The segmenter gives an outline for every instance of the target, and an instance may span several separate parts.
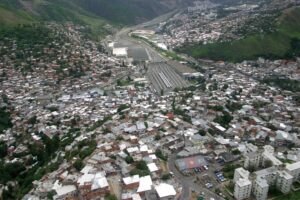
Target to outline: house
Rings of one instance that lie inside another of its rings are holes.
[[[159,185],[155,186],[155,189],[160,200],[173,200],[176,195],[176,192],[173,186],[165,183],[160,183]]]

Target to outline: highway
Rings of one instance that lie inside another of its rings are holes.
[[[161,90],[165,94],[177,88],[188,87],[188,82],[181,77],[175,70],[173,67],[167,64],[168,59],[163,56],[153,48],[147,43],[133,38],[128,35],[131,31],[139,29],[145,27],[153,26],[159,23],[165,21],[169,17],[176,13],[174,11],[154,19],[148,22],[133,27],[125,28],[120,31],[115,35],[114,39],[118,46],[126,47],[131,48],[144,48],[146,51],[149,59],[149,63],[147,63],[147,76],[151,84],[151,89],[158,94],[161,94]]]

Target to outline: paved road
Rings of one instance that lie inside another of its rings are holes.
[[[172,12],[165,15],[159,17],[143,24],[128,28],[123,29],[115,35],[115,41],[119,47],[120,46],[131,48],[144,48],[148,55],[150,62],[147,66],[149,71],[147,72],[148,78],[151,83],[151,88],[159,95],[162,89],[165,94],[171,91],[178,86],[180,88],[188,86],[188,82],[181,77],[175,70],[174,68],[166,63],[169,60],[163,56],[147,43],[142,41],[137,40],[128,36],[129,32],[133,30],[141,28],[145,26],[149,26],[157,24],[164,21],[169,17],[173,15],[176,12]]]
[[[187,177],[181,174],[177,169],[175,165],[176,154],[174,154],[170,156],[168,160],[168,166],[170,171],[174,173],[174,175],[179,182],[180,182],[182,186],[182,190],[179,200],[187,200],[191,198],[191,190],[192,190],[201,194],[203,193],[206,200],[207,199],[213,198],[216,200],[224,200],[224,199],[206,188],[201,186],[195,182],[196,177]]]

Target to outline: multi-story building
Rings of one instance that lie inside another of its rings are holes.
[[[266,167],[267,160],[268,162],[269,160],[272,164],[272,166],[281,166],[283,163],[278,159],[274,156],[274,148],[268,145],[267,145],[265,146],[264,147],[264,152],[262,154],[261,164]]]
[[[250,178],[249,177],[250,172],[246,170],[243,168],[237,168],[236,170],[235,168],[234,176],[234,180],[233,180],[235,184],[240,178],[246,179]]]
[[[245,156],[245,158],[244,167],[246,168],[253,167],[257,168],[260,164],[261,160],[261,154],[257,152],[249,152],[251,153],[247,153]]]
[[[251,194],[252,183],[251,182],[249,179],[245,179],[241,178],[237,181],[236,180],[234,191],[234,196],[237,200],[241,200],[249,198]]]
[[[253,173],[257,176],[255,177],[260,177],[266,180],[269,185],[275,185],[276,183],[277,175],[277,171],[278,171],[276,167],[272,166],[274,167],[270,167],[259,171],[257,171]]]
[[[268,182],[264,179],[261,177],[257,177],[253,184],[253,193],[256,199],[257,200],[266,200],[268,196],[269,186]]]
[[[293,181],[293,176],[291,176],[288,172],[284,171],[278,171],[278,174],[276,184],[277,189],[278,189],[283,193],[285,194],[290,192]]]
[[[300,161],[296,162],[292,164],[286,164],[286,170],[289,174],[293,176],[293,181],[295,181],[299,179],[300,171]]]

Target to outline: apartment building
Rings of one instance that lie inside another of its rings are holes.
[[[249,152],[251,153],[247,153],[245,156],[245,158],[244,167],[246,168],[253,167],[257,168],[260,164],[261,160],[261,154],[257,152]]]
[[[261,177],[257,177],[253,184],[253,193],[255,197],[256,200],[266,200],[268,196],[269,186],[268,182],[264,179]]]
[[[293,180],[293,176],[291,176],[288,172],[284,171],[278,171],[277,181],[276,182],[276,186],[281,192],[285,194],[290,192],[292,186]]]
[[[235,169],[234,176],[234,180],[233,180],[235,184],[239,179],[243,178],[241,179],[248,179],[250,174],[250,172],[241,167],[242,168],[239,168]]]
[[[235,183],[234,193],[234,197],[238,200],[243,200],[249,198],[251,194],[252,183],[251,182],[249,179],[245,179],[241,178]]]
[[[290,164],[286,164],[286,168],[285,166],[287,172],[291,175],[293,176],[293,181],[295,181],[299,179],[300,171],[300,161]]]

